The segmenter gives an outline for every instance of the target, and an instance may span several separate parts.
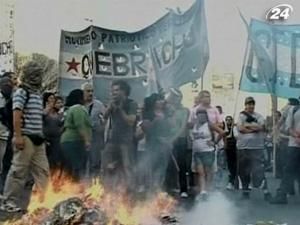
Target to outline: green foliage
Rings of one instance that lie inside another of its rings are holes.
[[[58,64],[56,60],[52,59],[45,55],[38,53],[34,53],[28,56],[22,55],[19,53],[15,53],[15,72],[19,77],[22,73],[22,68],[25,63],[31,60],[35,61],[42,65],[44,67],[43,86],[43,91],[49,90],[53,91],[57,91],[58,85]]]

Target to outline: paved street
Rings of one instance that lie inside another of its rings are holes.
[[[291,199],[288,205],[271,205],[263,200],[263,193],[259,190],[254,190],[252,191],[250,200],[240,200],[240,194],[235,191],[220,190],[220,191],[213,194],[208,202],[191,203],[191,201],[185,201],[182,205],[188,210],[182,218],[182,224],[187,225],[241,225],[254,224],[258,221],[273,221],[280,224],[295,225],[300,225],[300,218],[299,214],[300,210],[300,197],[297,195]],[[271,177],[268,178],[271,191],[274,193],[278,185],[279,181]]]
[[[213,194],[212,194],[208,202],[201,202],[195,203],[192,199],[182,200],[180,205],[184,208],[184,213],[180,214],[179,218],[180,218],[181,225],[242,225],[255,224],[256,221],[272,221],[283,224],[292,225],[300,225],[300,218],[299,214],[300,210],[300,199],[299,195],[291,199],[288,205],[271,205],[263,200],[263,193],[259,190],[254,190],[252,191],[250,200],[240,200],[240,194],[236,191],[228,191],[223,188]],[[270,176],[268,179],[271,190],[274,193],[279,182]],[[0,219],[3,219],[7,216],[0,213]],[[226,185],[225,181],[226,177],[223,176],[224,183],[223,186]]]

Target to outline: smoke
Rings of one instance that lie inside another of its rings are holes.
[[[219,192],[211,194],[207,202],[200,202],[196,203],[195,207],[191,211],[184,214],[180,220],[181,224],[188,225],[232,225],[237,224],[238,209],[227,199],[225,195]]]

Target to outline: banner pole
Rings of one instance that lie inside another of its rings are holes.
[[[271,94],[272,106],[272,119],[273,123],[272,130],[273,136],[272,134],[273,150],[273,176],[276,177],[276,160],[277,150],[276,139],[277,133],[276,114],[278,107],[278,100],[276,96],[272,95]]]
[[[276,164],[275,160],[276,154],[276,146],[275,142],[276,140],[275,133],[277,132],[275,123],[276,121],[275,117],[277,109],[277,98],[274,94],[275,83],[276,79],[275,79],[277,74],[275,69],[275,71],[273,72],[271,81],[273,82],[271,87],[267,76],[266,71],[262,70],[262,76],[269,92],[272,100],[272,115],[273,125],[272,129],[273,137],[272,139],[273,143],[273,175],[275,175],[276,169]],[[247,28],[248,33],[248,37],[250,37],[251,43],[251,45],[254,44],[254,48],[255,54],[259,54],[255,50],[260,46],[256,46],[255,43],[256,40],[253,40],[252,34],[250,30],[249,26],[246,20],[240,11],[240,15],[245,24]],[[275,63],[277,63],[277,47],[278,46],[274,45],[274,49]],[[258,61],[258,67],[262,67],[264,68],[262,64],[265,63],[267,64],[267,62],[263,62],[259,60]],[[277,65],[274,67],[277,68]],[[265,55],[262,56],[265,57]]]
[[[276,170],[277,164],[276,160],[277,150],[276,138],[277,134],[277,128],[276,113],[278,109],[278,98],[276,95],[272,94],[271,93],[272,111],[272,124],[273,122],[272,130],[273,136],[272,134],[273,150],[273,176],[276,177]],[[274,49],[273,48],[274,54],[275,72],[273,76],[273,81],[276,80],[277,74],[277,46],[276,39],[274,36],[273,39],[275,44],[273,45]],[[273,22],[269,21],[270,26],[271,25],[274,25],[274,20]]]

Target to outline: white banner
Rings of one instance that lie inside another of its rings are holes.
[[[14,1],[8,0],[0,0],[0,13],[1,17],[0,22],[0,74],[1,74],[6,71],[13,71],[14,67]]]

